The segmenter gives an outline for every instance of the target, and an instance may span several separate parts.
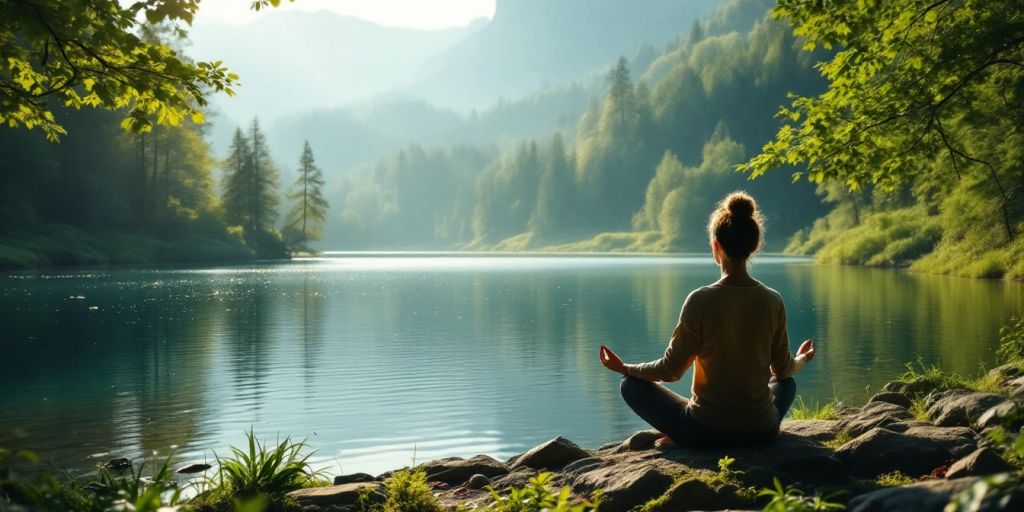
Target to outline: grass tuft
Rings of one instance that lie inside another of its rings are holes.
[[[808,405],[800,395],[790,409],[789,416],[791,420],[835,420],[840,418],[839,411],[841,404],[835,397],[829,401],[823,404],[816,402],[812,405]]]
[[[834,438],[830,440],[823,443],[826,446],[833,450],[836,450],[847,443],[853,439],[852,436],[848,430],[843,430]]]

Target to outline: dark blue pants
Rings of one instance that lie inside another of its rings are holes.
[[[768,431],[743,431],[741,425],[734,431],[726,431],[709,427],[697,422],[691,415],[688,407],[689,401],[661,384],[633,377],[627,376],[621,380],[620,391],[625,401],[634,412],[657,430],[671,438],[679,446],[709,446],[755,444],[772,441],[778,435],[778,425]],[[774,405],[780,421],[785,416],[795,399],[796,393],[795,380],[791,377],[778,381],[773,377],[768,384],[772,392]]]

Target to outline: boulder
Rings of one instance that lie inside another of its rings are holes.
[[[881,392],[871,397],[868,401],[868,403],[877,402],[883,402],[893,404],[908,409],[910,408],[912,403],[910,398],[905,394],[897,392]]]
[[[849,512],[901,512],[910,510],[916,512],[943,512],[951,499],[961,492],[966,490],[978,482],[977,476],[950,480],[928,480],[904,486],[879,490],[857,496],[848,503]],[[1024,510],[1024,491],[1017,489],[1004,496],[999,496],[994,493],[989,494],[978,504],[978,508],[970,508],[982,512],[991,512],[1007,510]]]
[[[935,391],[936,387],[933,383],[923,379],[916,379],[907,382],[895,381],[889,382],[883,387],[883,391],[901,393],[911,397],[925,396]]]
[[[1005,387],[1015,380],[1024,376],[1024,369],[1023,369],[1015,363],[1007,363],[989,370],[988,375],[996,380],[1000,385]]]
[[[1008,471],[1011,469],[1010,465],[997,454],[993,449],[986,447],[978,449],[957,461],[950,466],[946,473],[946,478],[951,479],[970,476],[983,476]]]
[[[986,429],[990,427],[1003,426],[1004,421],[1009,423],[1006,427],[1012,430],[1018,429],[1024,425],[1024,414],[1016,414],[1021,407],[1021,403],[1015,400],[1005,400],[985,411],[977,420],[977,427],[982,430]]]
[[[369,483],[355,483],[300,489],[287,493],[288,497],[294,500],[300,507],[315,506],[323,508],[332,506],[337,507],[345,507],[358,506],[360,502],[360,495],[365,493],[372,502],[383,502],[386,498],[381,489],[382,485],[376,482]],[[368,493],[363,489],[369,489]]]
[[[703,449],[679,447],[664,451],[652,451],[662,458],[690,468],[718,471],[717,461],[726,455],[736,460],[733,466],[733,470],[745,470],[757,466],[775,474],[781,474],[789,476],[792,482],[800,482],[812,485],[833,485],[845,483],[848,477],[847,469],[831,450],[819,442],[808,438],[786,432],[782,432],[776,440],[769,444],[723,448]]]
[[[926,425],[910,426],[905,432],[901,433],[882,428],[876,428],[852,440],[836,450],[837,457],[845,462],[851,473],[868,477],[872,477],[897,470],[912,476],[929,475],[934,469],[968,453],[976,448],[974,436],[970,429],[956,427],[950,428],[943,428]]]
[[[951,393],[937,399],[929,406],[928,414],[933,419],[933,423],[939,426],[970,426],[980,418],[984,412],[1004,401],[1004,397],[996,394],[975,392],[976,393]]]
[[[738,496],[739,489],[733,484],[725,484],[715,488],[698,479],[687,479],[679,482],[671,487],[666,493],[666,497],[662,505],[654,510],[675,511],[712,510],[721,510],[737,508],[748,508],[753,506],[754,502]]]
[[[571,484],[574,492],[588,494],[600,489],[603,497],[601,512],[625,512],[663,494],[673,483],[673,477],[658,467],[652,466],[633,466],[617,465],[597,469],[582,475]]]
[[[833,439],[842,432],[839,426],[839,421],[833,420],[790,420],[782,423],[780,431],[818,441],[827,441]]]
[[[466,481],[475,474],[481,474],[489,478],[503,475],[509,472],[508,468],[502,463],[486,455],[478,455],[469,459],[451,458],[440,459],[426,463],[420,466],[427,476],[427,480],[433,482],[441,482],[451,485],[460,485]]]
[[[912,416],[907,409],[897,405],[881,401],[867,403],[859,412],[841,419],[837,424],[838,430],[847,432],[853,437],[857,437],[875,428],[885,427],[906,420],[912,419]]]
[[[347,475],[338,475],[334,477],[333,482],[334,485],[340,485],[354,483],[359,483],[372,482],[376,480],[374,476],[364,473],[355,473]]]
[[[513,469],[525,466],[533,469],[556,470],[561,468],[574,461],[590,457],[590,453],[564,437],[559,436],[532,449],[515,459],[509,466]]]

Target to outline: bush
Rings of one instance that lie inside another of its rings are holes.
[[[997,350],[997,354],[1001,361],[1007,363],[1024,364],[1024,317],[1013,317],[1008,325],[1001,327],[1000,332],[1000,344]]]
[[[364,509],[368,508],[375,512],[442,512],[444,509],[433,493],[427,482],[426,473],[421,469],[414,470],[407,469],[394,472],[385,482],[386,501],[381,505],[368,507],[364,505]]]
[[[531,478],[527,486],[522,488],[512,488],[506,496],[501,496],[492,488],[488,487],[495,503],[486,510],[494,512],[584,512],[597,511],[600,503],[600,498],[596,498],[592,501],[582,500],[573,505],[569,487],[563,489],[556,495],[548,488],[553,474],[546,472],[542,472],[535,477]]]

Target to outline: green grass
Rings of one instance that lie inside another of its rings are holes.
[[[906,363],[906,370],[897,377],[898,382],[909,383],[923,383],[934,391],[943,391],[953,389],[964,389],[981,392],[998,393],[1002,391],[1001,384],[995,376],[989,375],[984,367],[980,367],[978,374],[973,377],[966,377],[955,373],[947,372],[936,365],[928,365],[919,360],[916,364],[912,363]]]
[[[921,422],[927,423],[931,423],[931,418],[928,412],[927,401],[927,397],[917,397],[912,399],[909,411],[914,419]]]
[[[752,487],[747,487],[738,477],[737,472],[730,468],[736,459],[725,455],[718,462],[719,471],[715,472],[704,470],[688,470],[675,477],[673,484],[661,495],[634,509],[637,512],[655,512],[663,510],[665,505],[675,490],[681,483],[693,480],[698,480],[713,489],[718,489],[725,485],[732,485],[737,488],[736,495],[742,499],[754,502],[757,498],[757,490]]]
[[[789,411],[789,418],[793,420],[835,420],[840,418],[839,409],[841,404],[836,397],[823,404],[816,402],[812,405],[807,404],[804,400],[800,395]]]
[[[883,474],[878,476],[875,481],[876,484],[881,487],[898,487],[914,483],[916,480],[909,476],[897,470],[892,472]]]
[[[247,500],[261,496],[267,497],[274,501],[280,501],[286,493],[303,487],[323,485],[324,479],[319,472],[314,471],[308,461],[311,453],[303,454],[307,447],[304,441],[292,441],[289,437],[279,441],[274,445],[262,443],[251,429],[247,434],[247,449],[231,448],[232,456],[227,458],[217,457],[217,469],[213,476],[202,482],[203,492],[198,501],[203,504],[223,505],[234,500]]]

